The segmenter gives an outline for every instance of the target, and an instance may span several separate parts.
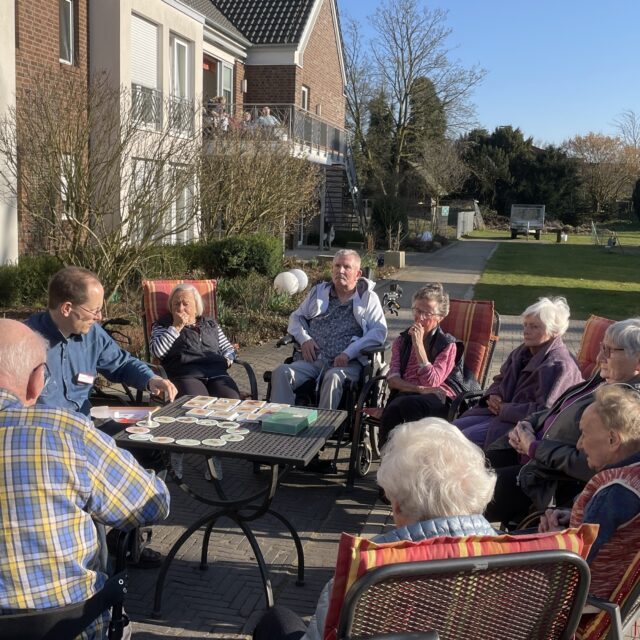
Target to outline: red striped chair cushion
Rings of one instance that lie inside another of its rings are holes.
[[[358,578],[370,569],[385,565],[414,561],[421,561],[473,556],[494,555],[532,551],[567,549],[581,555],[585,560],[597,534],[598,526],[586,524],[578,528],[543,534],[487,536],[438,537],[416,542],[403,541],[381,544],[362,538],[343,533],[340,540],[333,586],[323,636],[324,640],[336,640],[337,628],[345,595]]]
[[[210,279],[203,280],[143,280],[143,310],[147,336],[151,336],[151,327],[154,322],[169,311],[168,304],[169,295],[176,285],[186,283],[193,285],[202,296],[205,316],[217,318],[216,280]]]
[[[582,337],[580,346],[577,357],[578,365],[584,378],[587,379],[593,374],[597,364],[597,358],[602,340],[607,328],[616,321],[607,318],[591,315],[586,322]]]

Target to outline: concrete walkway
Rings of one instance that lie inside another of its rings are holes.
[[[210,547],[208,572],[199,570],[201,532],[194,536],[178,555],[168,576],[164,595],[163,620],[149,619],[157,570],[131,570],[127,610],[134,622],[135,637],[140,640],[162,637],[203,638],[245,638],[265,610],[259,573],[249,544],[232,523],[222,519],[215,528]],[[291,520],[301,537],[305,551],[306,583],[304,587],[295,586],[295,548],[278,522],[269,516],[258,520],[253,528],[270,568],[276,602],[290,607],[303,616],[312,615],[321,588],[332,575],[340,533],[344,531],[369,536],[381,532],[390,520],[390,509],[376,501],[375,465],[367,477],[359,481],[353,492],[347,492],[344,484],[349,450],[343,446],[339,460],[339,474],[335,476],[298,472],[291,473],[279,489],[272,506]],[[404,291],[400,316],[389,320],[391,339],[410,323],[411,294],[426,281],[441,281],[452,297],[472,298],[474,286],[497,243],[484,241],[460,241],[432,254],[407,254],[407,267],[394,276]],[[154,528],[153,547],[165,553],[190,523],[208,511],[172,485],[172,513],[165,523]],[[249,463],[224,461],[224,487],[229,495],[247,495],[263,484],[267,478],[254,475]],[[242,351],[241,357],[253,365],[260,381],[264,371],[280,363],[289,353],[268,344]],[[521,326],[518,316],[503,317],[501,337],[492,368],[493,375],[507,354],[521,341]],[[207,484],[203,478],[204,462],[196,456],[186,456],[185,474],[196,488],[207,491]],[[576,352],[583,323],[573,323],[566,339],[570,347]],[[294,253],[307,259],[317,254],[317,250],[303,249]],[[393,280],[379,283],[380,295]]]

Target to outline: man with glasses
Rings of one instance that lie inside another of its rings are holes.
[[[170,497],[165,483],[139,465],[128,452],[118,449],[113,439],[95,429],[89,420],[80,413],[35,405],[46,383],[46,341],[22,323],[0,318],[0,475],[3,479],[0,503],[0,525],[2,544],[0,556],[0,615],[57,607],[86,600],[103,587],[107,577],[102,568],[100,542],[93,520],[121,529],[129,529],[158,522],[168,516]],[[105,638],[109,615],[105,611],[86,631],[86,637]]]
[[[52,379],[38,400],[39,404],[76,411],[88,416],[90,408],[89,395],[97,374],[101,374],[111,382],[122,383],[140,390],[147,390],[155,395],[164,394],[170,401],[175,398],[177,391],[171,382],[155,375],[147,365],[124,350],[112,339],[100,325],[104,301],[104,290],[96,275],[90,271],[79,267],[66,267],[54,274],[48,286],[48,310],[32,315],[27,321],[28,325],[43,336],[49,343],[47,361]]]
[[[384,344],[387,333],[386,319],[378,296],[374,291],[375,282],[362,277],[359,254],[352,250],[340,250],[334,256],[332,268],[332,283],[324,282],[314,286],[297,310],[292,313],[289,320],[288,331],[300,345],[300,353],[293,363],[279,365],[272,373],[271,402],[295,404],[295,390],[309,380],[317,380],[319,384],[319,408],[337,409],[342,395],[343,383],[347,380],[358,381],[362,365],[368,361],[361,351]]]

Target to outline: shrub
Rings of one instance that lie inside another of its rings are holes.
[[[395,237],[398,231],[398,226],[401,225],[401,230],[402,234],[406,234],[408,230],[408,216],[401,200],[393,196],[382,196],[375,200],[373,208],[371,223],[379,242],[386,246],[388,245],[387,231],[391,228],[391,233]]]
[[[227,277],[245,276],[252,271],[271,277],[275,276],[282,267],[282,247],[280,238],[261,234],[246,236],[235,236],[204,244],[185,245],[181,248],[182,254],[191,269],[202,269],[208,277],[218,278]]]
[[[8,307],[20,305],[37,306],[45,306],[47,302],[47,288],[50,277],[64,265],[54,256],[46,255],[39,256],[22,256],[17,265],[5,265],[0,267],[0,305]]]

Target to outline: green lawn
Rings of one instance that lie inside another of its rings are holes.
[[[540,241],[536,241],[532,234],[528,240],[523,236],[518,236],[517,240],[510,240],[510,234],[509,230],[476,230],[468,234],[469,238],[494,240],[499,239],[507,239],[514,243],[556,243],[556,232],[542,234]],[[635,230],[623,231],[618,231],[618,237],[623,248],[628,247],[640,246],[640,229]],[[594,238],[589,234],[569,234],[567,244],[590,245],[594,245]],[[600,238],[600,242],[605,244],[609,236],[601,233]]]
[[[567,298],[573,318],[584,319],[591,313],[619,319],[640,315],[640,250],[628,247],[623,254],[618,248],[609,253],[605,248],[586,244],[549,244],[532,240],[502,242],[489,262],[475,290],[475,299],[491,299],[495,301],[498,312],[502,314],[519,314],[540,296],[561,295]]]

